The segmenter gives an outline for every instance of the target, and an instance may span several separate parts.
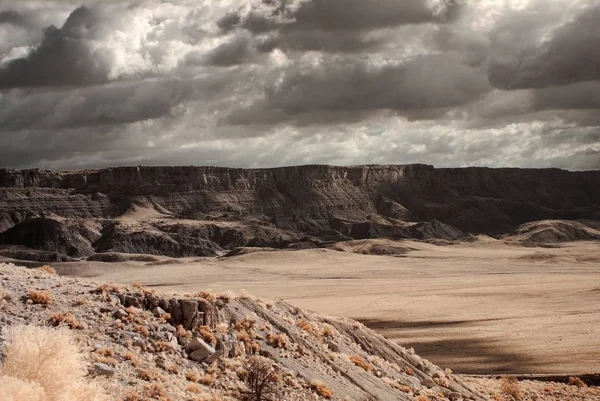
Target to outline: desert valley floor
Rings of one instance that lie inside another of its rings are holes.
[[[327,249],[292,251],[252,251],[232,257],[168,259],[152,263],[136,262],[114,263],[90,262],[53,264],[61,274],[122,283],[138,282],[163,289],[191,292],[207,289],[217,292],[245,290],[252,294],[273,299],[284,299],[297,306],[314,310],[324,314],[354,318],[405,346],[412,346],[419,354],[435,363],[463,373],[557,373],[580,374],[597,372],[600,358],[600,244],[596,242],[572,242],[553,248],[516,246],[482,236],[478,241],[448,246],[439,246],[420,242],[379,240],[355,241],[346,246],[345,252]],[[380,256],[355,254],[370,241],[407,252],[400,256]]]

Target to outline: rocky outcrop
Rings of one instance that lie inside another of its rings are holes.
[[[557,221],[547,220],[523,224],[513,232],[503,237],[504,240],[510,242],[519,242],[525,244],[542,244],[575,241],[596,241],[600,240],[600,231],[590,227],[580,222],[570,221]]]
[[[484,168],[438,169],[425,165],[405,165],[347,167],[325,166],[305,166],[268,169],[238,169],[211,167],[128,167],[78,171],[17,170],[0,169],[0,233],[30,219],[47,216],[102,221],[102,241],[93,246],[96,250],[163,254],[173,256],[206,256],[244,246],[287,248],[302,248],[351,239],[385,238],[455,238],[461,231],[471,233],[504,234],[527,222],[546,219],[600,219],[599,171],[573,172],[555,169],[494,169]],[[112,221],[132,211],[138,205],[143,205],[163,217],[132,231]],[[422,227],[413,228],[414,222],[431,222]],[[188,224],[199,220],[201,225]]]

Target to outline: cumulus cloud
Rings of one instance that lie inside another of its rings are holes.
[[[355,164],[360,163],[426,163],[441,166],[493,165],[582,169],[600,168],[600,58],[595,50],[600,44],[600,8],[586,0],[368,0],[185,0],[100,2],[96,0],[32,0],[0,3],[0,166],[65,168],[145,164],[211,164],[235,166],[272,166],[311,163]]]

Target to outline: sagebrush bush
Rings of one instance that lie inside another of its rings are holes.
[[[314,391],[319,395],[327,399],[328,399],[332,398],[334,393],[333,392],[325,383],[319,380],[311,380],[310,384]]]
[[[41,327],[20,325],[12,327],[7,331],[7,341],[5,349],[5,358],[0,371],[0,375],[4,376],[0,388],[0,400],[36,400],[37,393],[44,396],[39,400],[50,401],[103,401],[108,400],[98,385],[86,379],[82,356],[70,332],[65,329],[53,329],[45,327]],[[31,393],[29,398],[15,398],[10,393],[11,389]]]
[[[48,305],[52,303],[52,294],[46,291],[30,290],[28,293],[28,298],[35,304],[37,304]]]
[[[371,366],[371,365],[358,355],[353,355],[349,357],[349,358],[352,363],[357,366],[360,367],[366,371],[370,371],[372,367]]]
[[[516,377],[508,376],[503,378],[501,384],[501,391],[506,394],[512,396],[515,400],[519,400],[522,398],[522,394],[521,390],[519,386],[518,380]]]

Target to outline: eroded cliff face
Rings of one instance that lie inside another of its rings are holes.
[[[504,233],[525,222],[546,219],[600,219],[600,171],[572,172],[555,169],[492,169],[484,168],[438,169],[425,165],[348,166],[306,166],[265,169],[238,169],[211,167],[127,167],[80,171],[0,170],[0,231],[5,231],[22,222],[35,217],[78,219],[116,219],[137,207],[149,209],[170,219],[235,223],[248,228],[239,236],[248,238],[236,242],[246,245],[253,240],[264,245],[266,237],[275,235],[269,231],[257,240],[252,235],[259,227],[282,230],[285,246],[301,242],[303,236],[336,238],[411,237],[411,223],[436,220],[466,232],[496,234]],[[170,253],[177,252],[178,246],[169,244]],[[164,233],[164,229],[153,225],[152,229]],[[440,232],[456,232],[444,228]]]

